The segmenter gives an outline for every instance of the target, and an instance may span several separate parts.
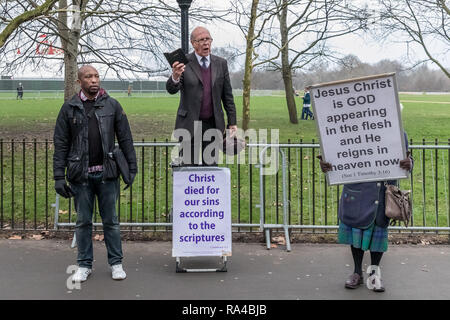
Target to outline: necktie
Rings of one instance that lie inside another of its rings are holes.
[[[201,59],[202,63],[202,68],[206,68],[205,69],[207,68],[206,61],[207,63],[207,58],[206,57],[202,57]]]

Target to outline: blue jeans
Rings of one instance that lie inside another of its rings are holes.
[[[309,107],[303,107],[302,110],[301,119],[303,120],[307,120],[308,118],[309,115],[312,120],[313,118],[313,113],[311,111]],[[306,114],[306,118],[305,116]]]
[[[77,214],[76,229],[76,237],[78,249],[78,253],[77,262],[80,267],[92,268],[93,257],[92,234],[92,220],[95,197],[96,195],[98,199],[98,206],[103,225],[104,237],[108,255],[108,263],[111,265],[121,264],[123,256],[122,251],[119,221],[116,212],[116,204],[119,194],[119,179],[102,181],[103,176],[103,172],[89,173],[88,183],[78,184],[71,184],[71,187],[75,194],[74,201]]]

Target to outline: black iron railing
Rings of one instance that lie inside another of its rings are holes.
[[[50,141],[0,140],[0,229],[35,230],[46,230],[54,228],[54,205],[56,195],[53,188],[52,167],[53,143]],[[301,140],[295,142],[295,147],[280,147],[286,153],[288,224],[294,226],[296,231],[301,230],[325,231],[335,228],[338,224],[338,204],[342,188],[338,186],[328,186],[321,171],[316,157],[319,152],[319,145],[313,141],[306,144]],[[172,204],[172,182],[171,153],[175,144],[167,141],[147,143],[143,141],[135,144],[138,161],[139,172],[132,187],[123,192],[123,184],[117,206],[120,222],[128,224],[123,230],[144,231],[171,231],[170,226],[133,226],[132,223],[169,223]],[[444,145],[435,140],[431,142],[423,140],[415,145],[410,140],[410,148],[415,161],[414,169],[409,179],[400,180],[401,189],[412,189],[413,214],[410,231],[424,231],[446,232],[450,231],[450,140]],[[243,164],[236,163],[223,165],[231,169],[232,211],[234,231],[259,231],[259,229],[249,225],[260,224],[260,176],[250,152],[246,151]],[[280,169],[276,174],[263,176],[262,181],[264,216],[262,220],[266,223],[280,224],[283,218],[282,180]],[[59,199],[58,220],[63,223],[75,222],[73,200]],[[95,206],[94,215],[94,222],[102,221]]]

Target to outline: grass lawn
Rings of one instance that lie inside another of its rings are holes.
[[[62,103],[61,99],[33,99],[18,101],[17,100],[0,100],[0,138],[7,139],[52,139],[54,123]],[[450,95],[401,95],[400,100],[405,107],[402,115],[404,127],[410,139],[414,141],[425,139],[430,143],[437,139],[442,143],[447,143],[450,136]],[[179,96],[171,97],[149,98],[122,97],[118,99],[122,105],[128,116],[135,141],[145,140],[150,141],[154,140],[163,141],[169,139],[174,125]],[[256,129],[279,129],[281,142],[304,140],[309,142],[313,139],[317,140],[317,133],[314,121],[299,120],[298,124],[289,123],[286,103],[284,97],[274,96],[257,96],[251,98],[251,116],[250,127]],[[238,125],[242,122],[242,97],[236,97],[235,101],[237,109]],[[296,98],[298,109],[298,118],[300,118],[301,110],[300,99]]]
[[[0,99],[0,132],[2,160],[1,169],[1,213],[5,225],[11,225],[14,217],[15,227],[21,228],[24,223],[30,228],[39,227],[52,222],[53,210],[50,206],[55,197],[52,178],[52,149],[45,153],[44,143],[37,143],[36,150],[32,143],[23,145],[22,139],[43,141],[52,138],[55,121],[62,103],[62,99],[26,99],[21,101]],[[314,158],[318,150],[302,149],[289,151],[290,223],[335,225],[339,187],[326,187],[323,175],[319,174],[318,162]],[[121,221],[166,222],[172,200],[170,171],[166,172],[165,165],[170,149],[160,148],[137,148],[139,171],[132,193],[122,191],[120,201]],[[415,165],[413,178],[414,225],[449,225],[449,155],[447,150],[438,152],[438,161],[434,150],[414,151]],[[400,99],[405,108],[402,115],[404,127],[414,144],[422,144],[422,138],[429,144],[434,144],[436,138],[440,144],[448,144],[450,137],[450,95],[402,95]],[[128,116],[135,141],[164,141],[170,137],[174,124],[179,96],[153,98],[123,97],[118,98]],[[256,96],[251,98],[251,118],[250,127],[256,129],[279,129],[280,142],[318,141],[315,121],[299,121],[298,125],[289,123],[285,99],[281,96]],[[232,172],[232,200],[233,222],[259,222],[259,210],[254,207],[259,201],[259,179],[257,169],[248,165],[243,166],[229,165]],[[281,173],[277,176],[267,176],[265,193],[266,220],[274,223],[281,222],[282,210]],[[64,199],[61,203],[60,216],[63,221],[73,220],[73,205]],[[235,97],[239,126],[242,114],[242,97]],[[404,188],[410,188],[410,181],[401,181]],[[301,114],[300,98],[297,99],[299,119]],[[11,139],[14,139],[14,159],[12,155]],[[46,175],[50,179],[46,188]],[[164,192],[167,183],[169,192]],[[426,165],[422,165],[424,156]],[[36,164],[36,181],[34,176]]]

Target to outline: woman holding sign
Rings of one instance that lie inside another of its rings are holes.
[[[385,182],[389,184],[397,184],[397,181],[376,181],[372,182],[345,184],[341,196],[339,207],[339,225],[338,242],[342,244],[350,244],[354,263],[354,273],[350,275],[345,284],[345,288],[354,289],[364,282],[362,272],[362,263],[365,250],[369,250],[371,257],[371,264],[367,270],[368,277],[372,279],[368,288],[376,292],[384,292],[385,289],[381,280],[381,275],[379,265],[383,253],[387,251],[388,243],[388,231],[389,219],[385,215]],[[406,159],[400,161],[400,167],[405,170],[411,171],[413,163],[409,150]],[[332,170],[332,164],[322,161],[322,156],[319,155],[321,169],[325,173]],[[406,133],[405,134],[405,141],[406,147],[408,150],[408,143]]]

